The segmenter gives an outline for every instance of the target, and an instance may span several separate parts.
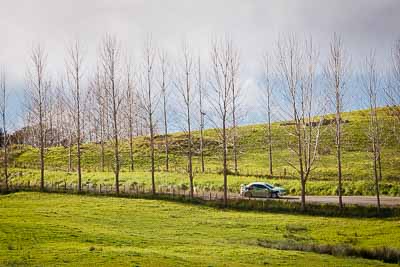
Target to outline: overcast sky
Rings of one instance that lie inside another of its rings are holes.
[[[394,40],[400,37],[400,0],[336,0],[332,1],[316,0],[278,0],[274,1],[262,0],[232,0],[228,1],[208,0],[197,1],[185,0],[146,0],[141,1],[129,0],[70,0],[66,1],[50,0],[2,0],[0,12],[0,64],[6,67],[11,93],[13,115],[19,113],[21,95],[24,85],[24,77],[27,66],[29,51],[33,44],[40,42],[45,46],[48,54],[49,72],[53,76],[62,71],[65,46],[71,40],[78,38],[83,42],[88,51],[88,64],[95,64],[94,60],[99,41],[105,33],[115,34],[127,50],[138,51],[146,35],[150,33],[158,46],[173,51],[178,49],[184,38],[190,40],[194,50],[206,56],[209,48],[209,42],[211,37],[230,33],[239,48],[242,60],[242,81],[249,87],[248,102],[255,101],[255,78],[260,56],[265,50],[272,51],[280,34],[293,33],[300,35],[312,35],[320,49],[321,57],[327,50],[333,32],[340,32],[347,50],[352,56],[352,62],[360,61],[372,49],[376,49],[382,65],[386,63]]]

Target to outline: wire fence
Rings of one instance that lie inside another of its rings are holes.
[[[42,189],[39,183],[27,181],[28,182],[14,183],[9,183],[7,192],[26,191],[40,192],[41,191],[59,193],[78,193],[98,195],[112,195],[116,196],[118,195],[138,198],[144,196],[153,194],[152,188],[142,184],[120,185],[118,193],[115,186],[116,185],[106,184],[82,184],[81,190],[78,189],[78,185],[74,183],[61,182],[51,183],[45,183]],[[193,198],[205,200],[210,200],[223,201],[224,197],[224,192],[212,190],[200,190],[195,188],[193,192],[193,196],[190,195],[190,190],[179,187],[179,186],[170,185],[168,186],[157,186],[156,191],[156,195],[161,195],[180,198]],[[237,193],[227,192],[228,199],[250,199],[244,197]],[[4,184],[0,184],[0,191],[6,191]]]

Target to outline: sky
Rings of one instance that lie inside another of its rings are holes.
[[[17,0],[9,1],[3,0],[0,11],[0,64],[6,70],[10,102],[9,106],[13,127],[19,127],[23,94],[30,49],[39,42],[46,48],[48,56],[48,72],[53,78],[62,73],[66,46],[72,40],[78,39],[83,43],[87,53],[87,73],[95,64],[99,42],[106,33],[114,34],[121,42],[123,48],[133,54],[138,53],[146,37],[150,34],[157,46],[174,53],[180,49],[183,40],[190,40],[192,49],[204,57],[208,56],[210,40],[216,36],[230,35],[240,51],[241,61],[241,80],[247,91],[244,103],[257,103],[257,79],[261,57],[265,51],[273,54],[278,37],[292,32],[299,36],[312,36],[319,47],[322,65],[334,31],[340,34],[353,65],[357,66],[371,50],[375,48],[379,65],[385,70],[390,58],[390,50],[395,40],[400,38],[400,0],[337,0],[333,1],[321,0],[204,0],[200,1],[186,0],[71,0],[67,1],[53,0]],[[245,123],[257,122],[259,118],[256,112],[250,111]]]

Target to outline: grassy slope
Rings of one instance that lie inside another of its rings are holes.
[[[257,240],[294,240],[307,243],[326,244],[350,244],[360,247],[373,247],[387,245],[394,248],[400,248],[400,225],[398,220],[332,218],[247,212],[222,211],[209,208],[151,200],[124,199],[37,193],[17,193],[0,196],[0,265],[84,265],[88,266],[101,265],[116,266],[120,265],[143,266],[219,266],[223,265],[236,266],[251,266],[268,264],[294,266],[384,266],[382,262],[353,258],[344,258],[305,252],[283,251],[263,248],[257,245]]]
[[[345,194],[373,194],[373,188],[371,155],[367,152],[369,146],[366,132],[368,128],[368,111],[354,111],[343,115],[344,120],[350,120],[344,126],[343,176],[348,181],[345,185]],[[234,192],[241,183],[253,181],[258,178],[244,176],[255,174],[266,174],[268,166],[266,149],[264,143],[265,130],[263,125],[240,126],[240,146],[239,169],[241,176],[229,178]],[[321,146],[322,154],[310,179],[309,194],[335,194],[336,186],[336,164],[333,131],[332,126],[326,126],[323,130],[323,142]],[[380,116],[385,119],[385,144],[382,159],[384,181],[382,183],[383,194],[400,195],[400,146],[389,133],[390,119],[384,110],[380,110]],[[269,181],[288,187],[293,194],[298,193],[299,185],[297,180],[281,179],[286,168],[287,176],[295,175],[293,169],[288,165],[287,160],[293,157],[287,148],[287,127],[275,122],[273,126],[274,158],[274,173],[276,177]],[[206,131],[206,168],[210,170],[215,174],[198,174],[195,178],[198,187],[209,188],[219,188],[222,184],[222,178],[217,173],[221,166],[220,153],[215,131],[211,129]],[[170,164],[172,173],[168,174],[162,173],[157,174],[157,183],[165,185],[173,183],[177,184],[188,183],[186,176],[182,171],[186,163],[185,156],[183,150],[185,137],[182,133],[172,134]],[[99,173],[99,145],[91,144],[84,144],[83,152],[84,181],[105,182],[112,183],[112,148],[108,145],[106,159],[108,173]],[[122,174],[124,182],[130,183],[134,181],[149,184],[149,157],[148,143],[145,137],[137,137],[135,141],[135,161],[136,167],[139,172]],[[46,159],[46,169],[61,170],[56,173],[49,173],[48,180],[74,182],[74,176],[65,172],[68,162],[68,149],[61,147],[48,148]],[[38,150],[33,148],[24,147],[20,149],[14,149],[13,166],[37,169],[38,165]],[[38,180],[37,172],[14,169],[14,180]],[[164,164],[163,151],[163,139],[161,135],[157,139],[157,165],[161,170]],[[123,171],[128,171],[128,148],[127,143],[122,143],[122,150]],[[199,168],[199,156],[197,155],[194,160],[195,168]],[[24,177],[17,176],[22,173]],[[180,174],[177,170],[181,170]]]

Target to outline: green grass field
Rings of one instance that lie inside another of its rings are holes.
[[[358,248],[372,248],[384,246],[400,249],[400,222],[398,218],[388,219],[370,219],[330,218],[300,215],[291,215],[220,210],[201,206],[173,203],[165,201],[38,193],[15,193],[0,196],[0,265],[11,266],[23,266],[27,265],[42,266],[94,266],[98,265],[113,266],[258,266],[262,265],[303,266],[388,266],[381,261],[350,257],[339,257],[308,252],[280,250],[265,248],[259,245],[259,241],[272,242],[290,241],[311,244],[351,245]]]

